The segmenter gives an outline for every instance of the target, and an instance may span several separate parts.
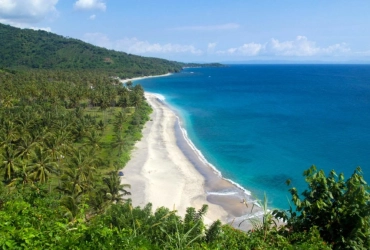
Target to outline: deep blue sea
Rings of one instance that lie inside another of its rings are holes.
[[[290,197],[285,181],[289,178],[301,193],[306,187],[302,172],[312,165],[316,165],[318,169],[324,169],[326,173],[333,169],[338,173],[343,172],[348,179],[357,166],[361,166],[366,180],[370,181],[370,65],[231,65],[221,68],[188,68],[179,73],[167,77],[151,78],[138,81],[146,91],[162,94],[167,102],[178,111],[189,137],[210,163],[220,170],[223,176],[240,184],[258,198],[262,198],[265,191],[272,207],[287,208]]]

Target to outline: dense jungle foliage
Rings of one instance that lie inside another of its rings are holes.
[[[144,57],[106,49],[89,44],[73,38],[68,38],[45,31],[39,30],[21,29],[6,25],[0,23],[0,67],[9,68],[58,69],[81,69],[98,70],[106,73],[108,72],[123,79],[138,76],[156,75],[180,71],[186,64],[155,58]]]
[[[204,225],[203,217],[207,211],[207,205],[197,211],[190,207],[183,218],[167,208],[152,209],[151,204],[134,208],[128,198],[130,193],[129,185],[122,183],[118,173],[129,159],[134,143],[141,138],[141,131],[152,110],[145,100],[143,87],[128,82],[123,86],[116,77],[120,71],[124,77],[173,72],[184,66],[164,60],[138,57],[95,47],[73,39],[68,39],[43,31],[21,30],[0,24],[0,130],[0,248],[5,249],[265,249],[370,249],[370,225],[369,188],[359,167],[348,180],[332,171],[327,175],[313,166],[303,173],[309,187],[301,193],[293,187],[289,189],[293,203],[289,210],[267,210],[267,198],[260,204],[264,213],[260,219],[247,219],[254,226],[250,232],[243,232],[237,229],[238,225],[224,225],[218,221],[209,226]]]
[[[188,63],[183,63],[156,58],[138,56],[95,46],[76,39],[64,37],[47,31],[26,29],[21,29],[6,25],[0,23],[0,68],[29,69],[57,69],[66,70],[73,69],[92,70],[97,71],[124,79],[140,76],[158,75],[162,74],[178,72],[184,67],[219,67],[223,65],[217,63],[204,64]]]
[[[206,205],[199,211],[189,207],[184,218],[179,217],[175,212],[163,207],[153,212],[150,203],[143,208],[132,207],[130,200],[126,200],[130,191],[129,186],[122,183],[117,173],[126,163],[135,141],[141,138],[141,130],[151,110],[144,98],[142,86],[128,83],[124,86],[116,79],[97,72],[81,71],[32,70],[28,71],[0,70],[0,171],[2,180],[0,186],[0,246],[4,249],[222,249],[364,249],[370,248],[369,233],[369,189],[358,168],[348,180],[332,171],[328,176],[312,167],[304,173],[309,188],[300,195],[294,187],[290,189],[294,205],[287,211],[270,211],[262,204],[264,214],[261,220],[250,220],[254,229],[248,232],[239,231],[236,225],[223,225],[218,221],[207,227],[202,219],[207,210]],[[277,218],[285,222],[284,226],[275,226]]]
[[[3,182],[10,190],[19,186],[39,184],[48,184],[50,190],[57,189],[60,194],[68,194],[70,216],[75,217],[75,206],[84,194],[89,193],[89,202],[99,202],[95,209],[102,209],[107,197],[103,197],[108,191],[111,201],[119,199],[119,190],[102,191],[116,181],[117,170],[123,167],[129,158],[129,153],[134,144],[141,136],[141,128],[148,118],[151,109],[145,101],[143,88],[139,85],[128,84],[124,87],[118,80],[97,73],[80,71],[67,72],[55,71],[36,71],[16,72],[0,70],[0,164]]]

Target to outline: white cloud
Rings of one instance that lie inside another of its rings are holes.
[[[4,0],[0,0],[0,22],[8,24],[19,27],[27,27],[31,23],[36,23],[48,17],[55,16],[58,14],[55,7],[58,2],[58,0]]]
[[[92,15],[88,18],[91,20],[95,20],[96,16],[95,14]]]
[[[280,41],[276,39],[272,39],[264,44],[253,42],[242,44],[242,45],[224,49],[219,49],[220,45],[214,42],[208,43],[204,51],[192,45],[169,43],[152,43],[148,41],[139,40],[138,38],[125,38],[118,40],[111,40],[106,35],[99,33],[90,33],[84,35],[84,40],[93,44],[115,50],[139,55],[150,56],[167,57],[177,55],[179,57],[208,55],[208,57],[213,56],[218,59],[220,56],[227,57],[255,57],[261,56],[270,58],[277,57],[275,58],[293,57],[316,58],[330,56],[334,57],[339,56],[348,56],[355,55],[345,43],[339,43],[324,47],[320,47],[315,42],[310,40],[303,36],[297,36],[294,40]],[[362,55],[369,55],[370,52],[363,52]]]
[[[196,48],[192,45],[185,45],[169,43],[163,44],[155,43],[151,43],[147,41],[142,41],[136,38],[126,38],[114,41],[110,41],[110,40],[106,35],[99,33],[89,33],[84,35],[85,41],[107,48],[134,54],[138,54],[142,55],[149,54],[168,54],[189,53],[195,55],[199,55],[203,53],[202,51]]]
[[[41,30],[49,32],[51,32],[51,28],[49,27],[35,27],[31,26],[33,27],[27,27],[30,29],[37,30]]]
[[[184,30],[201,31],[210,31],[229,30],[234,30],[239,28],[240,26],[239,24],[233,23],[228,23],[226,24],[217,25],[203,26],[187,26],[174,28],[171,30]]]
[[[322,48],[322,53],[330,55],[338,55],[347,54],[351,52],[351,50],[346,43],[340,43],[342,44],[338,44],[332,45],[326,48]]]
[[[168,43],[167,44],[151,43],[147,42],[149,41],[141,41],[136,38],[128,38],[117,41],[116,46],[117,47],[121,48],[129,53],[136,53],[140,54],[151,53],[182,53],[201,54],[202,52],[191,45],[184,45]]]
[[[362,56],[370,56],[370,50],[366,51],[361,51],[355,52],[355,55]]]
[[[280,42],[276,39],[272,39],[267,45],[267,51],[275,55],[288,56],[305,56],[328,55],[338,55],[345,54],[351,51],[345,43],[331,45],[325,48],[323,48],[316,46],[316,42],[308,40],[306,36],[297,36],[295,40],[289,41]]]
[[[255,56],[259,54],[263,48],[264,46],[260,44],[256,43],[249,43],[247,44],[243,44],[242,46],[234,48],[230,48],[226,50],[220,50],[216,52],[217,54],[236,55],[251,56]]]
[[[207,47],[207,52],[209,53],[213,53],[217,44],[215,43],[209,43]]]
[[[44,27],[30,26],[29,24],[20,22],[15,22],[11,20],[7,19],[1,19],[0,17],[0,23],[7,24],[16,27],[20,28],[24,28],[36,30],[42,30],[46,31],[51,32],[51,28],[49,27]]]
[[[288,41],[284,41],[280,42],[279,40],[273,38],[268,42],[264,44],[258,43],[247,43],[242,45],[238,47],[234,47],[223,50],[219,50],[214,53],[222,55],[247,56],[254,56],[263,55],[272,56],[295,57],[302,57],[325,56],[341,56],[350,54],[351,50],[345,43],[336,44],[325,47],[320,47],[316,45],[316,42],[308,40],[308,38],[304,36],[297,36],[295,40]]]
[[[104,11],[106,10],[106,5],[104,1],[100,0],[79,0],[75,2],[74,7],[75,9],[80,10],[87,10],[96,9]]]
[[[268,45],[269,50],[275,54],[275,55],[292,56],[311,56],[316,54],[319,52],[319,48],[316,47],[315,42],[309,41],[306,37],[302,36],[297,36],[296,39],[297,40],[280,42],[276,39],[271,39],[271,40]]]

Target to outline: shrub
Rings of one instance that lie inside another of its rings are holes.
[[[360,168],[356,169],[351,177],[346,182],[343,174],[338,175],[332,170],[327,177],[323,170],[318,171],[314,165],[304,172],[305,179],[308,184],[308,189],[302,193],[302,199],[295,187],[291,188],[290,191],[295,208],[290,207],[289,211],[274,211],[274,214],[287,222],[287,228],[293,232],[309,231],[312,227],[316,227],[322,238],[336,249],[352,248],[353,249],[370,249],[370,209],[369,205],[370,197],[368,192],[369,187],[363,178],[362,172]]]

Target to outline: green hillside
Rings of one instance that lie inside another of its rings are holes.
[[[80,69],[99,70],[117,75],[123,78],[145,75],[162,74],[170,72],[178,72],[186,64],[155,58],[143,57],[115,51],[95,46],[73,38],[68,38],[48,32],[40,30],[22,29],[13,27],[8,25],[0,24],[0,67],[4,68],[25,69]]]
[[[186,64],[159,59],[136,56],[97,47],[75,39],[67,38],[47,32],[15,28],[0,24],[0,243],[0,249],[210,249],[308,249],[370,249],[370,186],[364,181],[362,170],[358,167],[348,179],[333,170],[327,174],[313,166],[303,173],[307,185],[306,190],[298,190],[287,181],[291,203],[288,210],[269,210],[269,203],[266,194],[263,201],[256,200],[250,208],[251,216],[257,205],[261,213],[260,217],[246,216],[240,224],[233,221],[223,225],[219,220],[207,226],[203,220],[208,208],[205,204],[201,209],[188,208],[184,217],[178,216],[177,211],[162,207],[154,209],[150,202],[143,207],[134,207],[126,195],[130,194],[130,185],[121,182],[119,172],[129,159],[136,142],[141,139],[143,127],[150,118],[151,108],[146,101],[142,86],[130,83],[122,84],[113,75],[123,78],[141,75],[160,74],[179,71],[183,67],[217,67],[221,64]],[[251,224],[251,231],[243,232],[237,229],[243,222]]]

